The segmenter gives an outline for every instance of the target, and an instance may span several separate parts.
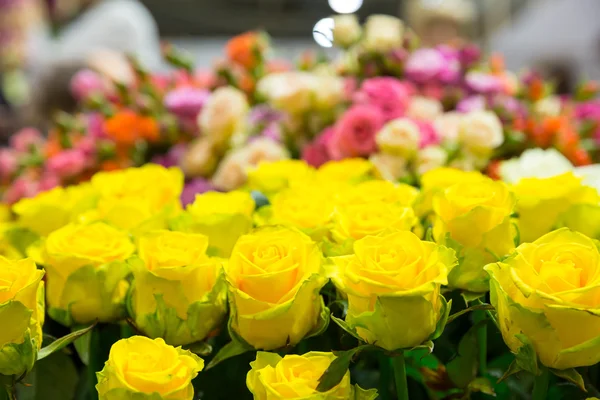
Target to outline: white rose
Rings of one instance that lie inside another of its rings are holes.
[[[534,177],[539,178],[547,178],[562,174],[573,170],[573,166],[568,159],[555,149],[543,149],[537,148],[527,150],[519,157],[508,160],[501,163],[499,169],[499,174],[504,181],[508,183],[515,183],[524,178]]]
[[[425,121],[430,121],[441,115],[443,112],[443,107],[440,101],[434,99],[421,96],[412,97],[406,114],[410,117],[420,120]]]
[[[216,90],[210,97],[198,117],[198,123],[202,134],[211,138],[214,143],[222,143],[228,141],[232,135],[244,129],[246,118],[249,108],[248,102],[244,93],[232,87],[223,87]]]
[[[439,146],[430,146],[423,149],[418,153],[416,161],[416,173],[420,176],[427,172],[431,170],[445,165],[448,159],[448,155],[446,151]]]
[[[315,76],[307,72],[299,71],[293,71],[291,72],[282,72],[270,74],[261,79],[257,85],[257,91],[266,98],[269,103],[276,108],[294,114],[300,114],[309,110],[311,107],[313,95],[317,89],[317,80]]]
[[[257,138],[249,143],[244,147],[232,150],[222,161],[216,171],[212,179],[213,185],[218,189],[228,191],[236,189],[244,185],[247,179],[247,171],[256,166],[263,161],[277,161],[291,157],[285,147],[275,141],[268,138]]]
[[[406,118],[399,118],[386,123],[381,130],[377,133],[375,138],[379,149],[386,153],[403,156],[410,159],[418,150],[420,142],[420,130],[417,124]]]
[[[457,142],[459,135],[459,131],[462,119],[463,119],[463,114],[453,111],[442,114],[435,118],[433,124],[436,131],[441,136],[442,140],[446,143],[453,143]]]
[[[575,168],[574,171],[575,175],[579,177],[583,178],[582,183],[585,185],[593,187],[600,193],[600,164],[591,165]]]
[[[379,176],[382,179],[395,182],[408,175],[407,168],[407,162],[405,158],[398,156],[380,153],[376,153],[369,156],[369,161],[374,165],[375,171]]]
[[[400,47],[403,45],[404,26],[401,20],[395,17],[386,15],[372,15],[367,20],[365,24],[365,34],[362,43],[366,50],[374,52],[384,53]]]
[[[329,110],[337,106],[344,100],[345,94],[344,81],[340,77],[327,75],[315,76],[318,90],[317,89],[314,95],[315,107],[321,110]]]
[[[499,147],[504,141],[503,127],[500,120],[494,112],[478,110],[464,115],[459,128],[459,139],[466,147],[476,152],[487,151]]]
[[[210,137],[202,137],[195,140],[188,145],[186,152],[180,161],[180,166],[187,177],[207,176],[211,174],[215,167],[217,160],[213,142]]]
[[[355,15],[339,15],[334,17],[333,39],[335,44],[343,48],[347,48],[358,41],[362,34],[362,30],[357,18]]]
[[[554,96],[549,96],[537,101],[534,105],[534,110],[537,115],[544,117],[549,117],[558,116],[561,112],[561,101],[558,96],[552,95]]]

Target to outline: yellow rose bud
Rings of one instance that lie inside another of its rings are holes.
[[[100,222],[91,224],[81,225],[70,224],[51,233],[45,242],[42,254],[47,275],[47,298],[49,316],[68,327],[74,323],[85,324],[93,321],[110,322],[123,317],[125,312],[124,299],[129,286],[125,278],[131,273],[125,261],[135,251],[127,233]]]
[[[333,219],[332,236],[337,243],[343,243],[349,241],[357,240],[369,235],[376,235],[385,231],[410,230],[417,225],[418,221],[412,208],[403,206],[397,203],[389,203],[382,201],[373,201],[364,203],[350,204],[336,208],[334,212]]]
[[[180,210],[180,197],[183,187],[183,173],[177,168],[167,168],[154,164],[148,164],[138,168],[132,168],[116,171],[97,173],[92,179],[92,184],[100,194],[96,213],[96,217],[122,229],[131,230],[137,233],[150,230],[166,228],[167,220]]]
[[[141,399],[164,400],[192,400],[194,396],[194,390],[191,382],[204,367],[203,360],[191,352],[167,345],[161,337],[153,340],[139,335],[116,342],[111,348],[109,358],[102,371],[97,373],[98,381],[96,387],[100,400],[134,400]]]
[[[196,196],[195,201],[187,207],[187,211],[172,221],[172,228],[179,231],[198,233],[208,236],[209,240],[209,254],[224,257],[228,257],[239,236],[248,232],[252,226],[252,216],[255,206],[254,200],[249,193],[241,191],[233,191],[228,193],[208,192]]]
[[[226,288],[221,261],[208,258],[205,253],[208,246],[208,239],[205,235],[165,231],[152,231],[140,237],[138,245],[139,257],[128,260],[134,275],[134,281],[130,295],[130,312],[137,328],[152,338],[161,337],[170,345],[184,345],[203,340],[220,324],[226,313]]]
[[[263,162],[259,164],[257,168],[249,171],[247,185],[250,190],[257,190],[264,194],[268,197],[290,186],[290,182],[304,181],[313,177],[315,170],[310,166],[303,161],[299,160],[282,160],[273,162]]]
[[[42,343],[42,326],[44,322],[44,286],[42,279],[44,272],[37,269],[35,264],[31,259],[9,260],[0,256],[0,320],[2,324],[0,331],[0,375],[20,377],[31,370],[37,358],[37,353]]]
[[[322,256],[316,244],[306,235],[294,229],[274,226],[261,228],[239,238],[234,248],[226,270],[230,294],[229,298],[231,309],[230,326],[234,333],[254,348],[270,350],[296,344],[306,336],[318,329],[324,307],[319,291],[328,280],[322,276]]]
[[[328,391],[319,393],[316,389],[319,383],[319,379],[336,358],[335,354],[323,352],[309,352],[303,355],[287,355],[283,358],[277,354],[265,352],[257,352],[256,360],[250,363],[251,369],[248,373],[246,381],[248,388],[253,395],[254,400],[277,400],[294,399],[327,400],[348,400],[358,398],[365,400],[373,400],[377,398],[376,390],[363,391],[359,386],[353,387],[350,382],[350,373],[346,372],[340,383]]]
[[[436,194],[457,183],[472,183],[477,181],[486,179],[486,177],[479,172],[465,171],[453,168],[445,167],[430,170],[421,176],[421,193],[415,204],[415,210],[418,216],[423,217],[433,212],[433,198]]]
[[[448,274],[457,262],[454,251],[431,242],[422,241],[412,232],[396,232],[385,236],[369,236],[354,242],[354,254],[347,256],[333,257],[332,279],[340,291],[348,296],[348,310],[346,321],[366,342],[375,344],[390,351],[418,346],[429,339],[435,331],[442,314],[446,312],[444,300],[440,293],[441,285],[446,285]]]
[[[515,353],[523,344],[516,335],[525,335],[533,345],[542,364],[548,367],[559,369],[594,365],[600,361],[600,310],[598,299],[600,292],[600,253],[596,243],[585,235],[563,228],[543,236],[534,242],[520,245],[512,255],[503,261],[485,266],[491,277],[490,286],[491,301],[497,311],[499,326],[506,344]]]
[[[519,216],[519,229],[522,242],[531,242],[552,230],[557,225],[561,215],[567,212],[575,205],[583,204],[598,205],[600,201],[600,196],[594,188],[583,185],[580,178],[570,172],[549,178],[523,178],[514,187],[514,191],[517,197],[517,212]]]
[[[350,158],[339,161],[330,161],[322,165],[317,171],[316,178],[322,182],[340,182],[340,181],[356,183],[362,181],[367,180],[372,178],[374,165],[367,160],[359,158]]]
[[[67,188],[57,187],[47,192],[43,192],[32,198],[22,199],[13,206],[13,210],[17,217],[18,224],[23,227],[27,228],[41,236],[45,236],[57,229],[75,220],[76,217],[95,206],[97,199],[97,193],[91,185],[87,184],[80,185]]]
[[[435,195],[433,205],[436,217],[434,222],[433,235],[438,243],[452,247],[457,242],[460,262],[459,266],[453,269],[448,278],[450,287],[463,289],[475,292],[483,292],[488,290],[488,276],[483,269],[484,265],[510,253],[514,248],[514,230],[510,220],[515,204],[515,197],[506,184],[488,179],[479,181],[470,183],[466,182],[454,185]]]

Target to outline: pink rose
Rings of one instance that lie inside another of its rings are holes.
[[[341,159],[350,157],[365,156],[370,154],[375,151],[377,147],[375,139],[376,134],[384,124],[384,118],[381,111],[376,107],[368,105],[356,105],[348,109],[335,126],[331,137],[328,143],[328,150],[333,159]]]
[[[10,139],[10,146],[15,150],[19,152],[29,152],[33,148],[39,147],[44,143],[44,139],[42,134],[38,130],[34,128],[24,128],[14,134]]]
[[[304,149],[302,153],[302,159],[310,165],[315,167],[319,167],[331,159],[328,149],[328,144],[333,134],[333,128],[327,128],[311,143],[307,145]]]
[[[195,119],[210,96],[210,91],[203,89],[198,89],[191,87],[180,87],[169,92],[165,97],[164,104],[168,111],[181,118]]]
[[[456,110],[463,113],[467,113],[475,111],[481,111],[486,109],[486,99],[480,95],[475,95],[477,96],[472,96],[465,98],[458,103],[456,107]]]
[[[83,101],[96,94],[104,95],[107,90],[106,83],[100,75],[92,70],[85,69],[76,73],[76,75],[71,79],[70,88],[73,95],[78,101]]]
[[[57,154],[49,159],[46,164],[47,170],[51,175],[56,175],[63,178],[66,178],[74,176],[82,172],[86,165],[86,158],[84,153],[77,149],[72,149],[68,150],[65,150]]]
[[[435,128],[433,124],[430,122],[415,120],[414,122],[419,126],[420,134],[420,148],[423,148],[440,143],[440,137]]]
[[[23,198],[32,197],[39,192],[39,182],[26,175],[23,175],[13,181],[10,187],[6,190],[4,194],[3,201],[9,204],[13,204]]]
[[[18,164],[17,156],[13,150],[9,149],[0,149],[0,179],[2,180],[10,178],[17,170]]]
[[[490,94],[500,92],[503,88],[503,83],[501,79],[496,76],[487,73],[474,71],[468,73],[465,79],[468,87],[473,91],[477,93],[484,94]]]
[[[394,78],[388,77],[376,77],[364,81],[359,92],[355,93],[354,99],[356,103],[371,105],[377,107],[380,111],[385,122],[402,117],[405,113],[410,101],[411,89],[408,85]]]
[[[458,78],[460,71],[460,64],[458,58],[453,56],[447,51],[441,51],[438,49],[428,48],[424,48],[415,51],[408,59],[405,66],[405,73],[408,78],[419,83],[426,83],[432,80],[438,80],[444,82],[450,82],[454,81]]]

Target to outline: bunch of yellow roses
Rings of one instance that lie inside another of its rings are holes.
[[[246,190],[202,193],[184,211],[179,201],[184,179],[180,170],[153,165],[95,175],[89,183],[53,190],[17,203],[0,227],[0,323],[11,328],[0,332],[0,374],[17,380],[31,370],[40,351],[45,313],[66,327],[127,321],[139,335],[116,342],[98,379],[99,399],[193,399],[192,379],[205,367],[202,359],[188,349],[220,333],[226,321],[231,342],[209,364],[248,350],[259,350],[245,382],[255,399],[376,399],[376,392],[351,385],[343,354],[313,352],[282,357],[274,353],[325,331],[331,314],[320,292],[332,281],[342,302],[348,303],[342,319],[330,318],[365,345],[381,349],[394,360],[398,398],[408,399],[403,354],[413,348],[427,347],[442,334],[452,306],[443,293],[456,288],[472,298],[483,298],[489,290],[493,317],[508,347],[517,355],[518,367],[540,375],[547,367],[560,376],[573,376],[570,369],[600,362],[600,249],[600,222],[587,217],[600,209],[600,194],[571,174],[542,179],[527,178],[512,186],[477,173],[444,168],[424,174],[419,190],[409,185],[381,180],[368,160],[348,159],[314,169],[301,161],[290,160],[262,164],[250,172]],[[259,208],[254,197],[260,192],[267,200]],[[522,361],[526,350],[531,350],[528,361]],[[341,367],[337,379],[330,378]]]

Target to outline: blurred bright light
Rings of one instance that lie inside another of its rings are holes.
[[[313,29],[313,36],[315,40],[320,46],[325,47],[333,47],[333,34],[334,22],[333,18],[323,18],[316,23]]]
[[[332,10],[340,14],[345,14],[354,13],[363,5],[363,0],[327,0]]]

